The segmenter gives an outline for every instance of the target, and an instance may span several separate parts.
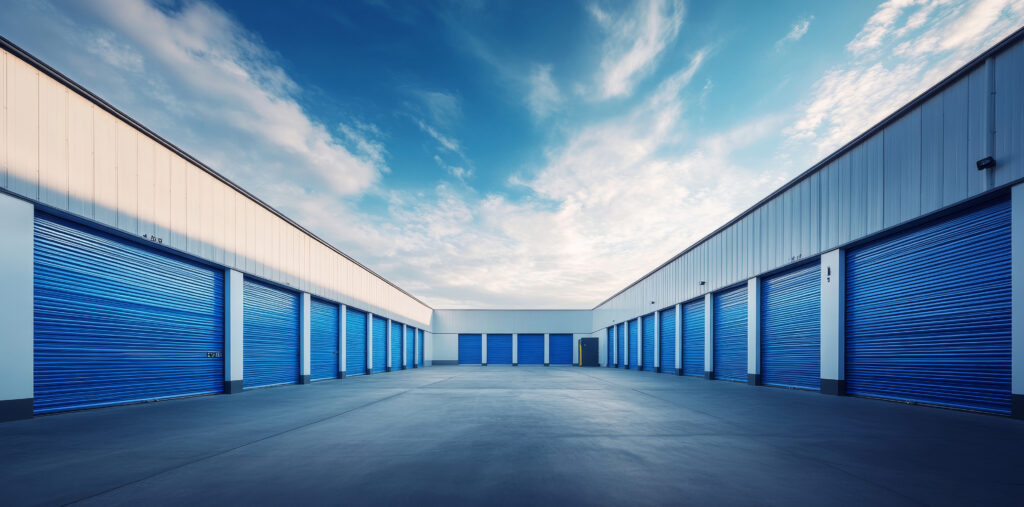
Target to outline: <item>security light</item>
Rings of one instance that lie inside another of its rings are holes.
[[[984,158],[977,161],[976,164],[978,170],[983,170],[995,167],[996,163],[995,159],[990,156]]]

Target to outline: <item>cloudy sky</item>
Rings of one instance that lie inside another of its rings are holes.
[[[590,308],[678,253],[1024,24],[1024,0],[894,0],[883,2],[648,1],[635,3],[592,1],[294,1],[290,2],[123,0],[1,0],[0,34],[31,52],[327,240],[436,308]]]

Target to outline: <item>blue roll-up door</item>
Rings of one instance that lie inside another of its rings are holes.
[[[487,364],[492,365],[512,365],[512,334],[487,334]]]
[[[676,366],[675,363],[675,308],[670,308],[665,310],[661,311],[659,321],[660,371],[668,373],[675,373]]]
[[[329,379],[336,378],[340,370],[339,357],[339,316],[340,310],[338,305],[314,298],[312,298],[310,308],[310,374],[312,380]]]
[[[373,337],[372,350],[372,372],[377,373],[386,372],[387,346],[387,320],[375,315],[373,318],[372,339]]]
[[[853,394],[1006,414],[1011,408],[1011,206],[1004,201],[880,240],[846,253],[846,326],[845,331],[846,391]]]
[[[540,365],[544,363],[544,334],[518,334],[518,364],[523,365]]]
[[[609,326],[611,327],[606,328],[606,366],[609,367],[613,366],[615,361],[614,352],[615,347],[614,326]]]
[[[695,376],[703,376],[705,372],[705,315],[704,300],[700,299],[683,305],[682,312],[683,316],[682,341],[683,349],[682,358],[684,375]]]
[[[366,374],[367,317],[368,319],[368,314],[364,312],[348,307],[346,311],[346,376],[361,375]]]
[[[554,365],[573,365],[573,334],[549,334],[549,364]]]
[[[423,346],[424,334],[425,334],[423,330],[418,330],[418,333],[416,347],[416,364],[419,366],[423,365]]]
[[[625,368],[627,359],[625,356],[626,352],[625,343],[625,328],[624,324],[617,324],[616,333],[617,349],[619,353],[617,364],[617,368]]]
[[[627,368],[631,367],[635,369],[638,365],[638,320],[632,320],[627,323],[628,327],[628,341],[629,339],[628,363]]]
[[[34,265],[34,409],[37,414],[175,397],[222,392],[224,383],[224,272],[39,212],[35,215]]]
[[[643,333],[642,346],[643,353],[641,359],[644,370],[653,371],[655,363],[655,342],[657,334],[655,327],[655,319],[653,314],[642,317],[643,323],[642,329]]]
[[[250,388],[297,383],[300,375],[299,296],[295,293],[253,280],[247,276],[244,280],[243,298],[243,387]]]
[[[474,364],[478,365],[482,364],[482,334],[458,334],[458,364]]]
[[[761,378],[762,384],[820,390],[820,263],[815,263],[763,279],[761,285]]]
[[[715,295],[714,299],[713,334],[713,370],[715,379],[747,382],[747,288],[744,286]]]
[[[410,327],[406,327],[406,334],[405,346],[406,350],[403,362],[407,368],[411,368],[414,361],[415,349],[414,345],[416,341],[417,332],[416,328]]]
[[[402,366],[402,354],[403,332],[403,328],[402,324],[392,321],[391,326],[390,349],[391,354],[390,363],[392,369],[400,369]]]

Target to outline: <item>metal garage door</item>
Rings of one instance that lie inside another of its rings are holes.
[[[367,318],[368,314],[352,308],[348,306],[346,318],[346,376],[366,374]]]
[[[487,334],[487,364],[492,365],[512,365],[512,334]]]
[[[414,355],[415,353],[414,344],[416,340],[417,332],[416,328],[410,327],[406,327],[405,356],[403,363],[407,368],[411,368],[414,361]]]
[[[549,364],[554,365],[573,365],[573,334],[549,334]]]
[[[35,218],[34,273],[34,409],[36,414],[190,395],[222,392],[224,383],[224,276],[224,272],[38,212]]]
[[[816,390],[820,389],[820,262],[815,263],[763,279],[761,285],[761,369],[762,383],[769,385],[803,388]]]
[[[310,309],[310,372],[312,380],[337,378],[339,370],[339,309],[338,305],[314,298],[312,298]]]
[[[671,373],[675,373],[675,308],[670,308],[660,312],[659,324],[660,368],[660,372]]]
[[[1010,413],[1011,391],[1011,288],[1010,202],[1001,202],[850,250],[846,257],[846,385],[847,393],[999,413]]]
[[[747,382],[747,290],[745,286],[714,295],[713,337],[713,366],[714,378],[725,380]]]
[[[298,294],[253,280],[247,276],[244,280],[243,302],[243,387],[248,388],[297,383],[300,375],[299,298]]]
[[[615,351],[615,345],[614,326],[611,326],[606,329],[606,366],[609,367],[613,366],[615,361],[614,353]]]
[[[654,358],[655,352],[655,340],[657,335],[655,331],[655,319],[653,314],[643,317],[642,335],[643,333],[642,346],[643,353],[641,359],[644,370],[653,371],[655,362]]]
[[[387,342],[387,320],[376,315],[373,317],[372,338],[372,373],[386,372]]]
[[[402,324],[396,322],[392,322],[391,327],[391,337],[390,350],[391,354],[390,363],[392,369],[402,369],[402,355],[403,333],[403,328]]]
[[[460,334],[458,337],[458,364],[482,364],[482,334]]]
[[[421,367],[424,363],[423,360],[424,348],[423,350],[424,334],[425,334],[423,330],[418,330],[418,334],[416,346],[416,364]]]
[[[632,320],[627,323],[628,331],[629,350],[628,351],[628,363],[627,368],[636,368],[638,365],[638,320]]]
[[[523,365],[540,365],[544,363],[544,334],[518,334],[518,364]]]
[[[684,305],[682,311],[683,316],[682,341],[683,349],[682,358],[684,375],[695,376],[703,376],[705,372],[705,315],[704,300],[700,299]]]
[[[624,324],[618,324],[616,331],[617,350],[619,351],[617,366],[619,368],[625,368],[626,363],[625,332],[625,328]]]

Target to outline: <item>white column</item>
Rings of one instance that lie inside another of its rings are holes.
[[[713,378],[714,371],[713,370],[713,325],[714,307],[713,309],[714,298],[713,294],[709,293],[705,295],[704,313],[705,331],[705,378],[709,379]]]
[[[844,297],[845,256],[843,251],[837,249],[822,254],[820,258],[821,265],[820,270],[821,283],[820,298],[820,340],[821,393],[829,394],[845,394],[844,323],[845,304]]]
[[[243,378],[244,310],[244,275],[239,271],[228,269],[225,273],[225,307],[225,373],[224,392],[228,394],[240,393],[243,389]]]
[[[487,363],[487,333],[482,333],[481,336],[482,343],[481,344],[481,364],[486,367]]]
[[[550,336],[547,332],[544,335],[544,366],[549,366],[550,360],[549,362]]]
[[[392,333],[392,329],[393,327],[391,319],[387,319],[386,338],[386,371],[391,372],[393,364],[391,350],[392,352],[392,342],[393,338]]]
[[[747,347],[748,357],[748,384],[755,385],[761,385],[761,371],[760,350],[761,344],[760,333],[761,329],[760,322],[760,306],[761,302],[760,285],[760,278],[755,277],[748,280],[747,294],[748,298],[747,305],[747,327],[748,343]]]
[[[402,369],[406,369],[406,358],[408,353],[407,350],[409,350],[409,345],[407,337],[408,335],[408,327],[406,324],[402,324],[402,335],[401,339],[402,343],[401,351],[400,368]]]
[[[682,303],[675,305],[674,309],[675,313],[675,366],[677,375],[682,375],[683,370],[682,361],[682,329],[683,325],[682,314]]]
[[[660,355],[661,342],[660,331],[661,333],[660,316],[660,310],[654,313],[654,363],[655,372],[661,372]]]
[[[339,320],[339,334],[338,338],[339,344],[339,378],[344,378],[346,370],[347,354],[347,347],[345,338],[346,334],[346,321],[347,305],[342,304],[340,307]]]
[[[373,325],[374,319],[372,313],[367,313],[366,342],[365,374],[368,375],[372,374],[373,341]]]
[[[311,363],[311,354],[310,347],[311,343],[310,332],[310,308],[311,298],[309,293],[301,293],[300,298],[300,384],[308,384],[310,381]]]
[[[1024,419],[1024,185],[1017,185],[1012,188],[1011,233],[1011,390],[1012,417],[1019,419]]]
[[[0,320],[3,330],[0,336],[0,421],[31,418],[33,414],[34,378],[34,206],[29,203],[0,193],[0,272]]]
[[[518,366],[518,333],[513,333],[513,356],[512,361],[514,366]]]

